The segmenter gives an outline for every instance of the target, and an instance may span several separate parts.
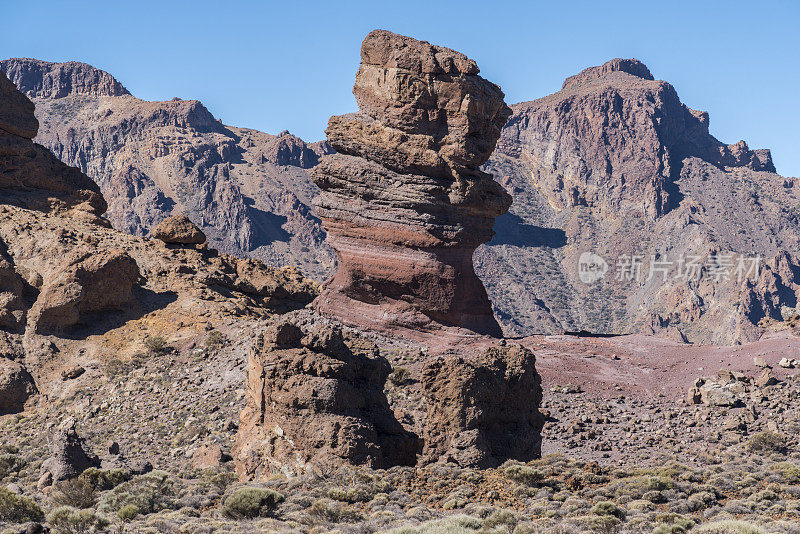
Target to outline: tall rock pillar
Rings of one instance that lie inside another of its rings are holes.
[[[455,51],[381,30],[372,31],[362,43],[361,62],[353,91],[359,107],[358,113],[331,117],[326,133],[337,154],[324,157],[312,175],[322,194],[314,201],[338,260],[337,270],[314,303],[317,310],[350,323],[391,331],[396,329],[435,330],[444,325],[492,335],[501,334],[484,287],[474,272],[472,257],[476,247],[492,239],[494,219],[509,210],[511,198],[500,185],[478,167],[488,159],[511,112],[499,87],[478,76],[479,69],[474,61]]]

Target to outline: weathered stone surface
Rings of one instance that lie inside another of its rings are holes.
[[[0,145],[0,189],[24,191],[36,190],[48,197],[54,196],[72,206],[82,205],[87,210],[98,214],[105,212],[106,206],[97,186],[87,177],[79,171],[62,163],[43,147],[30,141],[37,134],[38,122],[34,115],[34,105],[0,72]],[[28,201],[37,201],[28,197]]]
[[[21,93],[11,81],[6,76],[0,75],[0,98],[3,102],[3,106],[0,109],[0,128],[4,133],[19,136],[27,139],[31,139],[36,136],[39,125],[38,121],[34,115],[35,108],[33,103]]]
[[[158,224],[151,232],[151,236],[168,244],[190,245],[197,244],[203,244],[206,240],[206,236],[187,216],[181,214],[168,217]]]
[[[26,369],[18,362],[2,357],[0,357],[0,414],[15,413],[22,410],[26,401],[37,392],[37,390],[33,379]]]
[[[121,250],[113,250],[98,252],[78,249],[72,252],[72,258],[66,258],[65,265],[55,272],[49,273],[35,303],[30,312],[29,318],[37,333],[49,333],[60,332],[79,323],[86,314],[108,310],[119,310],[130,300],[133,288],[139,277],[138,265],[128,254]]]
[[[349,322],[385,329],[400,327],[423,329],[441,324],[468,328],[483,333],[500,333],[484,289],[472,266],[472,254],[477,246],[491,239],[493,219],[508,210],[511,199],[498,183],[477,168],[490,156],[509,111],[500,88],[478,76],[477,65],[461,53],[384,31],[373,31],[362,43],[362,60],[353,91],[360,108],[359,113],[331,118],[327,132],[330,145],[340,154],[324,156],[311,175],[323,193],[314,201],[333,248],[337,251],[337,271],[315,303],[317,310]]]
[[[75,427],[76,423],[74,419],[69,418],[62,423],[56,431],[51,446],[51,457],[44,461],[42,468],[43,473],[51,473],[53,482],[58,482],[76,477],[90,467],[100,467],[100,459],[88,448],[83,439],[79,436]]]
[[[261,478],[275,471],[294,475],[312,469],[348,463],[386,469],[394,465],[414,465],[418,448],[418,437],[405,430],[394,417],[383,390],[386,379],[391,369],[389,363],[379,355],[375,346],[352,334],[345,334],[337,327],[303,319],[296,315],[278,319],[282,324],[273,325],[264,338],[263,346],[255,348],[248,359],[247,406],[241,415],[241,424],[233,454],[238,475],[244,479]],[[297,329],[302,329],[302,339],[297,336]]]
[[[424,424],[424,441],[423,462],[453,462],[463,467],[495,467],[510,459],[528,461],[541,456],[541,431],[545,420],[538,410],[542,399],[541,379],[535,368],[535,357],[531,351],[520,345],[506,348],[494,347],[475,359],[452,356],[438,358],[427,364],[422,375],[423,392],[428,404],[427,418]]]

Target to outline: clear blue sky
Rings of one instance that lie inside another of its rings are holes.
[[[800,177],[800,37],[800,2],[787,0],[683,2],[613,1],[393,1],[252,2],[229,0],[221,2],[103,1],[0,0],[0,58],[23,56],[55,61],[80,60],[111,72],[135,95],[148,100],[199,99],[226,124],[250,127],[273,133],[286,129],[308,140],[321,140],[328,116],[355,110],[351,89],[358,63],[360,42],[371,29],[382,28],[454,48],[476,59],[485,77],[503,87],[509,103],[531,100],[558,90],[565,77],[614,57],[637,57],[646,63],[655,77],[672,83],[687,106],[710,112],[712,133],[727,144],[744,138],[752,148],[771,148],[779,173]]]

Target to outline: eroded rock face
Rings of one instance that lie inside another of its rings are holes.
[[[71,207],[81,205],[87,211],[99,214],[105,211],[106,206],[97,186],[77,169],[65,165],[57,159],[45,148],[30,141],[36,136],[39,124],[34,115],[34,104],[13,85],[4,74],[0,73],[0,101],[3,105],[0,109],[0,189],[14,190],[22,192],[37,191],[41,199],[29,194],[19,201],[48,207],[56,200]]]
[[[152,231],[151,236],[168,244],[188,245],[201,244],[206,241],[206,236],[187,216],[179,214],[167,218],[157,225]]]
[[[510,459],[528,461],[541,456],[541,431],[545,420],[538,410],[542,399],[541,379],[535,368],[535,357],[531,351],[521,346],[491,348],[475,359],[452,355],[437,358],[428,363],[422,373],[423,392],[428,404],[427,417],[424,426],[424,449],[421,462],[452,462],[462,467],[484,468],[497,466]]]
[[[241,425],[234,450],[237,472],[242,479],[260,478],[274,472],[297,474],[312,469],[349,463],[377,468],[386,468],[396,465],[414,465],[419,446],[417,436],[405,430],[394,417],[383,390],[386,379],[391,370],[388,361],[379,355],[375,346],[334,326],[324,324],[293,314],[277,320],[266,333],[263,345],[252,352],[248,362],[247,406],[241,415]]]
[[[30,319],[37,333],[57,333],[77,324],[88,314],[101,311],[121,309],[131,298],[133,288],[139,277],[138,265],[128,254],[121,250],[114,250],[98,252],[80,249],[73,252],[73,256],[60,271],[49,274],[30,313]]]
[[[33,379],[26,369],[20,363],[0,356],[0,414],[15,413],[23,410],[26,401],[37,392]]]
[[[477,169],[490,155],[510,112],[499,87],[479,77],[476,63],[460,53],[385,31],[372,31],[362,43],[361,64],[353,90],[360,109],[358,113],[331,118],[327,132],[330,145],[340,154],[325,156],[311,175],[323,193],[314,201],[338,260],[337,273],[325,285],[315,305],[318,310],[346,321],[384,329],[397,327],[426,328],[440,323],[492,334],[500,333],[486,293],[472,266],[472,254],[477,246],[491,239],[494,218],[508,211],[510,196],[487,174]]]

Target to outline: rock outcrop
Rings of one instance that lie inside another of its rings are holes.
[[[478,357],[471,359],[456,355],[435,358],[424,367],[422,374],[422,389],[427,402],[427,416],[424,425],[424,450],[422,456],[423,463],[448,462],[464,467],[488,468],[497,466],[509,460],[529,461],[540,457],[544,419],[539,410],[542,398],[541,379],[535,368],[535,357],[531,351],[521,346],[491,348]]]
[[[395,465],[414,465],[419,447],[417,436],[405,430],[392,413],[383,389],[391,368],[387,360],[379,355],[376,347],[359,336],[342,332],[340,327],[325,324],[316,319],[296,315],[279,318],[264,335],[263,344],[252,351],[248,362],[247,405],[241,416],[241,424],[233,454],[238,475],[243,479],[261,478],[275,472],[294,474],[348,463],[386,469]]]
[[[308,169],[316,165],[321,155],[332,152],[327,143],[307,143],[287,132],[272,135],[248,129],[222,125],[199,101],[175,99],[163,102],[148,102],[135,98],[111,74],[80,62],[54,63],[31,59],[16,58],[0,61],[0,69],[35,103],[41,126],[36,139],[65,163],[77,167],[97,183],[108,203],[107,218],[115,228],[134,235],[148,236],[157,224],[174,213],[185,213],[202,229],[212,247],[227,253],[260,259],[274,266],[295,265],[321,281],[332,272],[333,252],[324,244],[324,233],[309,207],[317,189],[308,178]],[[13,120],[32,138],[36,127]]]
[[[442,325],[461,327],[487,334],[501,333],[483,286],[473,270],[472,257],[475,248],[491,239],[494,219],[507,211],[512,199],[489,175],[477,169],[490,155],[509,112],[499,87],[480,77],[475,62],[455,51],[385,31],[372,31],[362,43],[361,62],[353,91],[360,109],[359,113],[331,118],[327,131],[329,144],[339,153],[323,157],[311,175],[323,193],[314,202],[328,235],[328,243],[337,251],[338,269],[315,302],[316,310],[352,323],[389,330],[396,328],[427,329]]]
[[[33,379],[27,371],[19,362],[0,356],[0,414],[15,413],[23,410],[26,401],[37,392]]]
[[[151,232],[151,236],[168,244],[187,245],[203,244],[206,240],[206,236],[187,216],[179,214],[169,217],[160,222]]]
[[[71,207],[82,205],[84,210],[96,213],[104,213],[106,206],[97,186],[77,169],[66,166],[43,147],[32,142],[31,139],[36,136],[39,124],[34,115],[34,105],[4,76],[0,75],[0,100],[4,104],[0,114],[0,189],[27,192],[20,200],[36,206],[48,206],[54,202]],[[30,195],[32,191],[39,195]]]
[[[70,418],[63,422],[55,432],[51,445],[51,457],[45,460],[42,466],[43,474],[50,473],[52,482],[57,482],[74,478],[90,467],[100,467],[101,463],[99,457],[92,452],[77,432],[75,420]]]
[[[113,310],[120,310],[130,301],[133,288],[139,279],[139,271],[135,260],[122,250],[114,250],[98,252],[85,249],[72,250],[71,258],[65,258],[63,267],[54,272],[50,272],[29,315],[29,320],[37,333],[59,333],[75,325],[92,313]]]

